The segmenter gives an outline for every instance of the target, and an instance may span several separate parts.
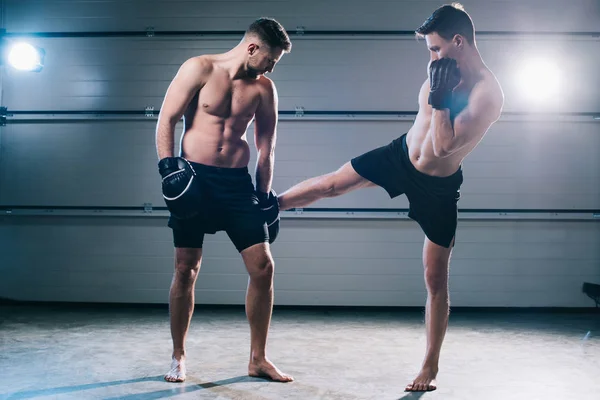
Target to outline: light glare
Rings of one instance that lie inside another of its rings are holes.
[[[550,61],[538,59],[527,62],[520,70],[518,74],[518,84],[523,96],[530,100],[538,102],[550,102],[558,96],[560,83],[560,72],[558,67]]]
[[[9,62],[15,69],[26,71],[36,71],[41,70],[42,64],[42,56],[38,50],[30,44],[26,43],[18,43],[13,45],[8,56]]]

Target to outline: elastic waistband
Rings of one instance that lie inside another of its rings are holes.
[[[431,182],[433,184],[440,185],[446,187],[460,187],[463,181],[463,174],[462,167],[459,167],[458,170],[451,175],[445,177],[441,177],[429,175],[422,172],[416,169],[412,163],[410,159],[408,146],[406,141],[407,133],[401,136],[401,141],[402,149],[404,154],[408,165],[414,174],[418,175],[422,180]]]
[[[209,165],[193,162],[188,160],[194,169],[198,172],[210,173],[217,174],[233,176],[239,176],[248,175],[249,171],[247,166],[243,167],[221,167]]]

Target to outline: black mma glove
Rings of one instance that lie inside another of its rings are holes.
[[[257,196],[260,209],[268,228],[269,238],[269,243],[273,243],[278,235],[280,222],[279,209],[279,204],[277,195],[273,189],[268,193],[256,191],[256,196]]]
[[[167,157],[160,160],[158,164],[159,173],[162,177],[162,187],[163,197],[168,208],[172,215],[181,219],[191,218],[199,214],[200,210],[201,194],[195,171],[189,162],[181,157]]]
[[[431,62],[429,71],[430,91],[428,102],[434,109],[451,109],[453,89],[459,84],[461,78],[460,71],[457,65],[456,60],[448,58],[442,58]]]

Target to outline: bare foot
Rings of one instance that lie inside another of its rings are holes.
[[[436,374],[437,376],[437,369],[429,368],[424,367],[414,381],[406,386],[405,391],[410,392],[419,392],[432,391],[437,389]]]
[[[165,374],[164,379],[169,382],[184,382],[186,378],[186,374],[185,359],[182,357],[179,361],[174,358],[172,359],[171,368],[169,372]]]
[[[265,358],[265,359],[258,361],[253,361],[249,364],[248,369],[248,375],[254,377],[265,377],[278,382],[289,382],[293,381],[293,377],[289,375],[282,373],[272,362]]]

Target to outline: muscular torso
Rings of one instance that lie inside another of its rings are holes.
[[[247,166],[250,158],[250,151],[246,138],[246,131],[254,116],[260,101],[261,92],[265,86],[261,79],[231,79],[227,72],[214,63],[212,70],[204,85],[191,101],[184,114],[184,129],[181,152],[182,156],[192,161],[208,165],[230,168],[235,168]]]
[[[407,135],[407,143],[409,150],[409,154],[411,161],[415,168],[424,173],[430,175],[443,177],[451,175],[459,169],[465,157],[474,149],[485,133],[483,132],[472,140],[468,145],[448,157],[440,158],[435,156],[430,129],[433,112],[432,108],[428,103],[428,99],[430,88],[427,80],[423,85],[419,94],[419,110],[414,123]],[[462,81],[454,90],[452,110],[450,112],[452,120],[458,114],[467,106],[471,91],[475,85],[482,80],[495,79],[489,71],[481,71],[480,75],[469,82]]]

